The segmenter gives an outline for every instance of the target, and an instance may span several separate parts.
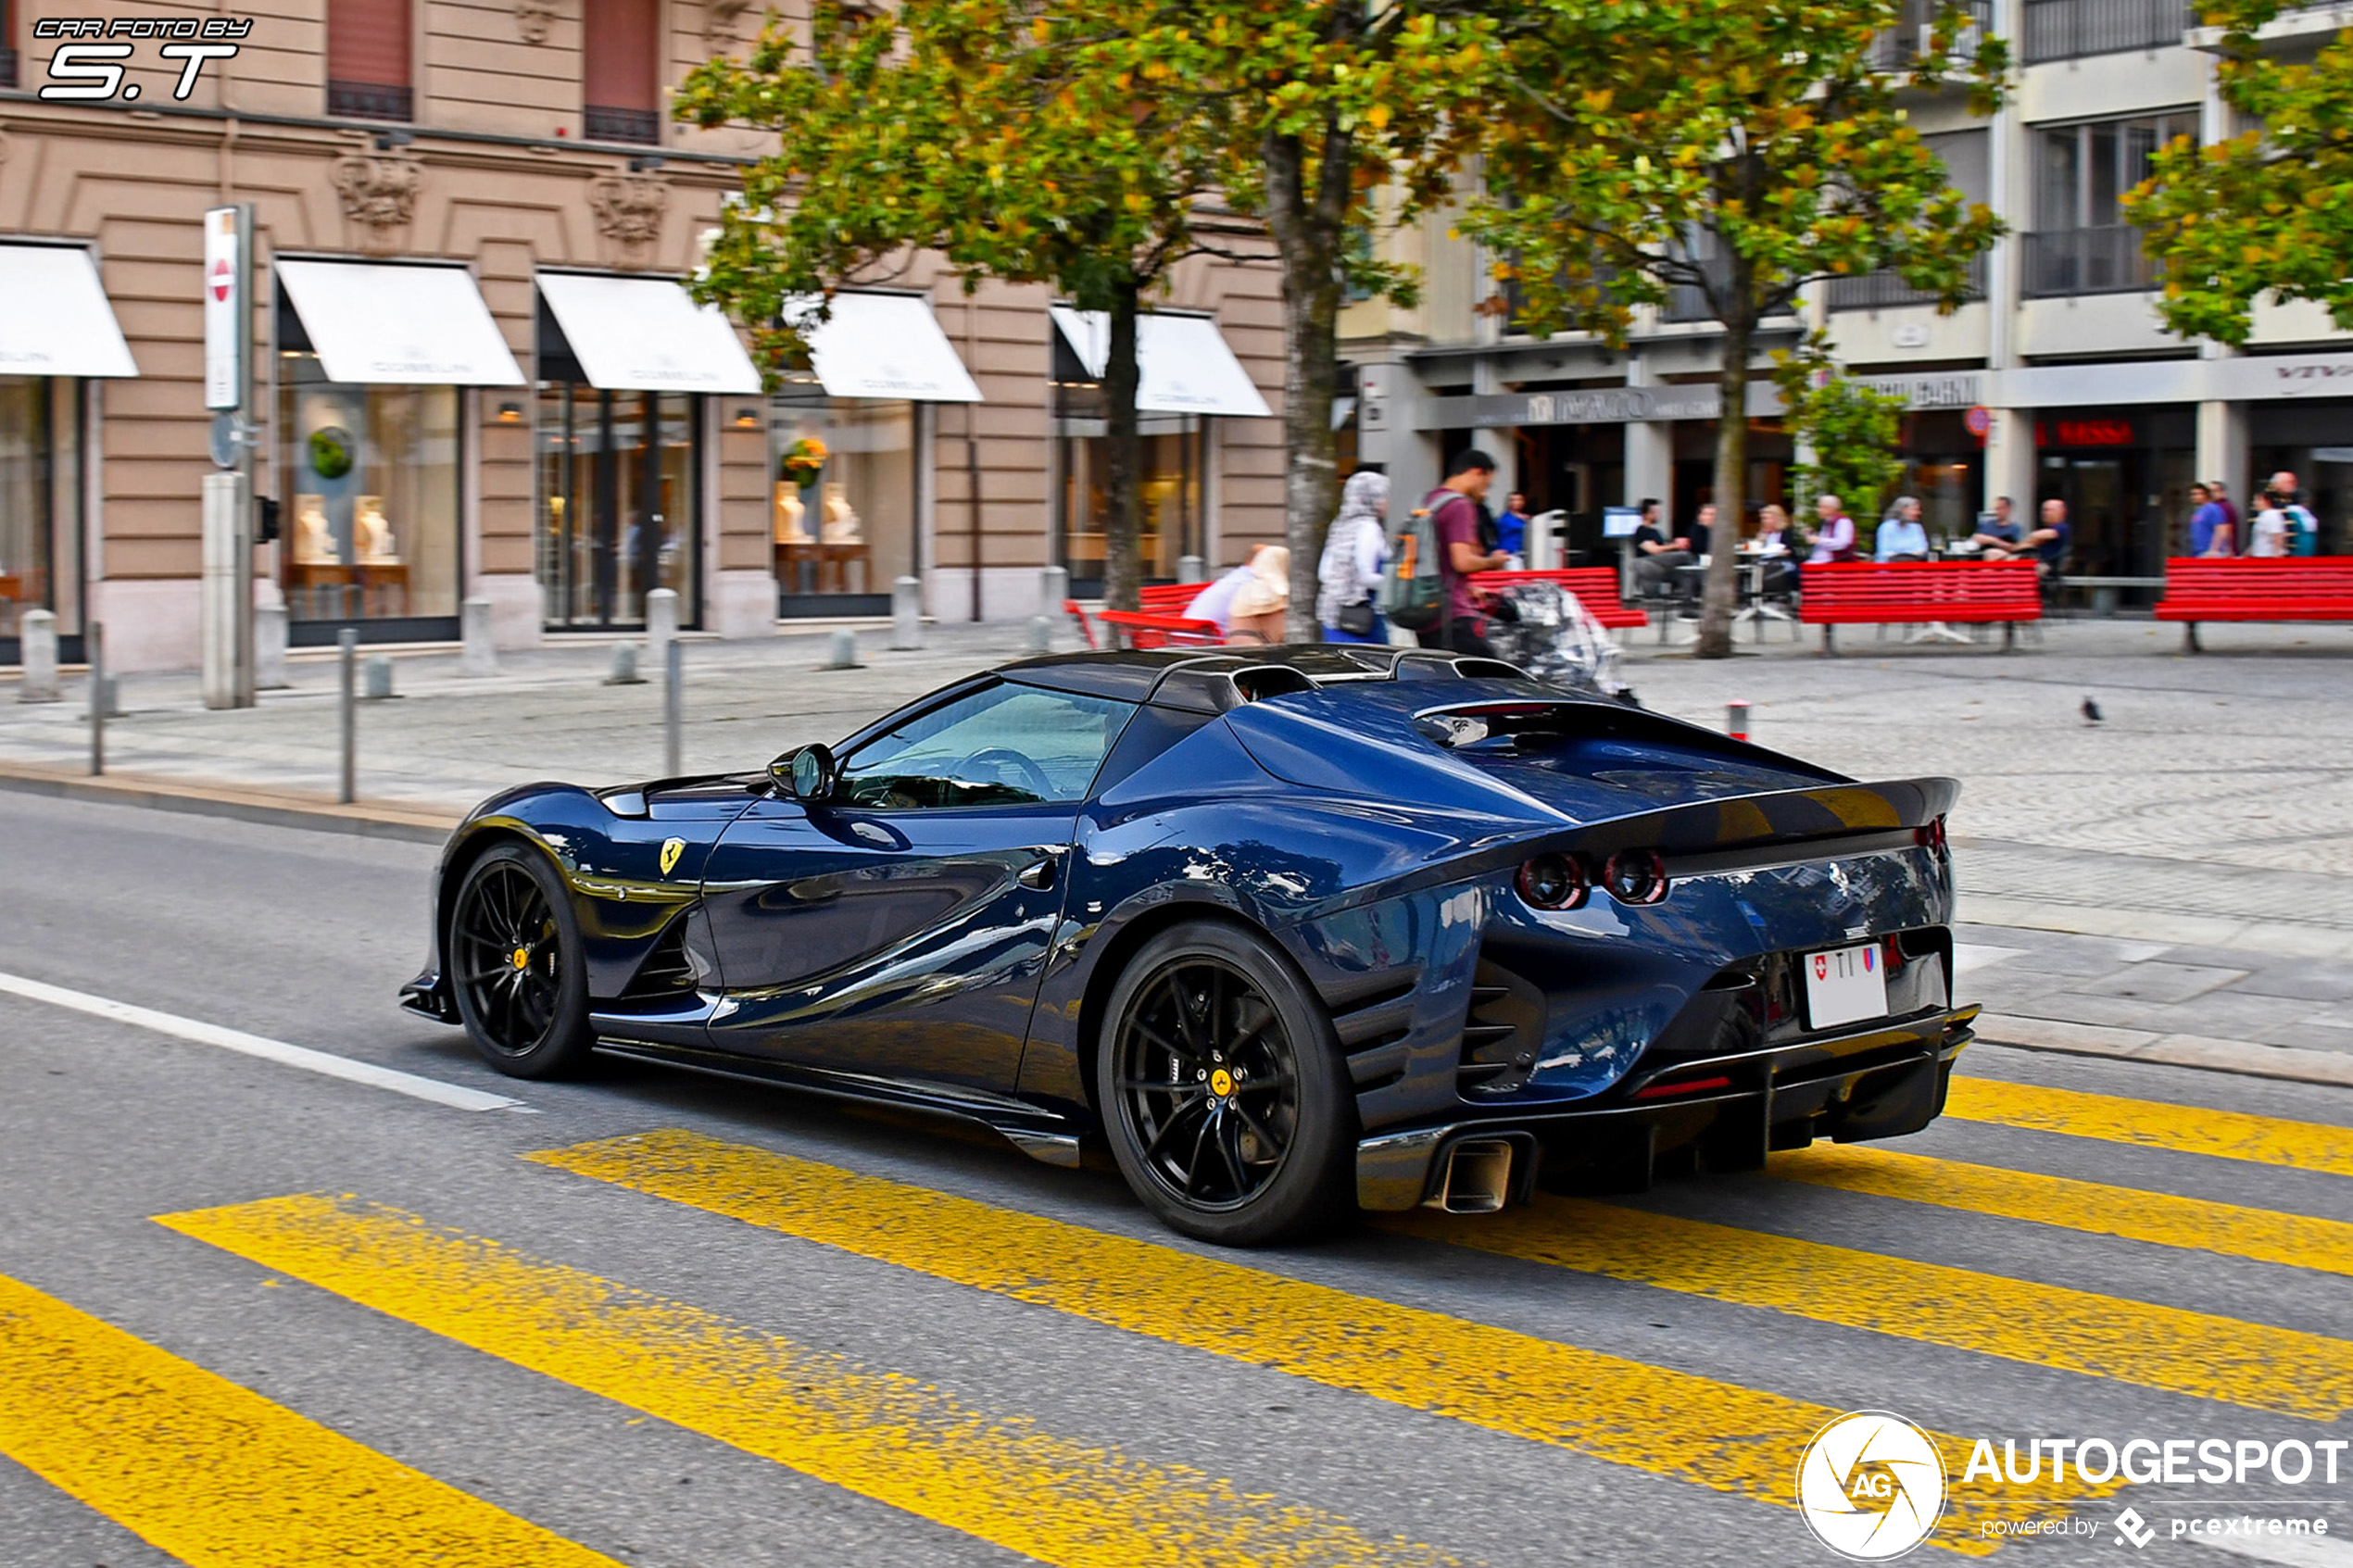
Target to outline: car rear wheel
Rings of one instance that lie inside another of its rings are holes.
[[[454,903],[447,948],[452,987],[469,1036],[480,1055],[501,1073],[523,1078],[549,1078],[575,1071],[588,1060],[592,1047],[579,930],[560,874],[541,852],[510,843],[490,850],[469,868]]]
[[[1353,1107],[1326,1011],[1283,955],[1260,936],[1220,922],[1179,924],[1151,939],[1133,957],[1111,996],[1097,1052],[1109,1141],[1130,1186],[1162,1221],[1182,1233],[1223,1245],[1252,1246],[1302,1236],[1328,1226],[1353,1209]]]

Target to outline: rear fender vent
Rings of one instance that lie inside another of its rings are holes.
[[[1475,972],[1471,999],[1463,1032],[1458,1080],[1459,1091],[1467,1098],[1485,1098],[1512,1094],[1525,1087],[1534,1068],[1545,1024],[1545,994],[1531,982],[1491,960],[1482,958]]]
[[[1403,1079],[1407,1059],[1406,1042],[1411,1031],[1415,1010],[1415,983],[1409,980],[1383,987],[1357,998],[1349,1010],[1336,1013],[1333,1025],[1347,1057],[1353,1085],[1360,1095],[1394,1085]]]

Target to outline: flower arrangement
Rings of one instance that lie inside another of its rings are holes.
[[[352,441],[350,433],[341,426],[329,425],[315,431],[308,437],[311,470],[320,479],[331,481],[344,477],[353,468]]]
[[[795,442],[779,461],[783,476],[805,489],[817,482],[829,455],[824,441],[816,436],[805,436]]]

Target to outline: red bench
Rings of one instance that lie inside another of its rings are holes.
[[[1606,629],[1619,630],[1646,626],[1648,614],[1641,608],[1625,605],[1621,600],[1618,571],[1611,566],[1530,571],[1497,571],[1474,573],[1469,581],[1476,591],[1493,591],[1521,583],[1554,582],[1577,597],[1588,613]]]
[[[2006,648],[2013,645],[2018,622],[2040,621],[2043,612],[2036,563],[2026,560],[1807,564],[1801,568],[1801,622],[1823,627],[1825,654],[1835,653],[1834,628],[1840,624],[2002,623]]]
[[[1151,648],[1174,646],[1220,646],[1226,642],[1226,633],[1214,621],[1189,619],[1181,611],[1209,586],[1208,583],[1150,584],[1139,588],[1139,609],[1129,611],[1106,609],[1098,613],[1099,621],[1121,630],[1132,648]]]
[[[2353,621],[2353,558],[2173,558],[2166,562],[2164,594],[2154,612],[2156,619],[2184,623],[2186,651],[2201,651],[2196,630],[2200,621]]]

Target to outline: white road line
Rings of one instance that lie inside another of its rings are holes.
[[[14,975],[0,972],[0,992],[113,1021],[197,1044],[207,1045],[464,1110],[513,1110],[530,1112],[532,1109],[515,1098],[447,1083]]]

